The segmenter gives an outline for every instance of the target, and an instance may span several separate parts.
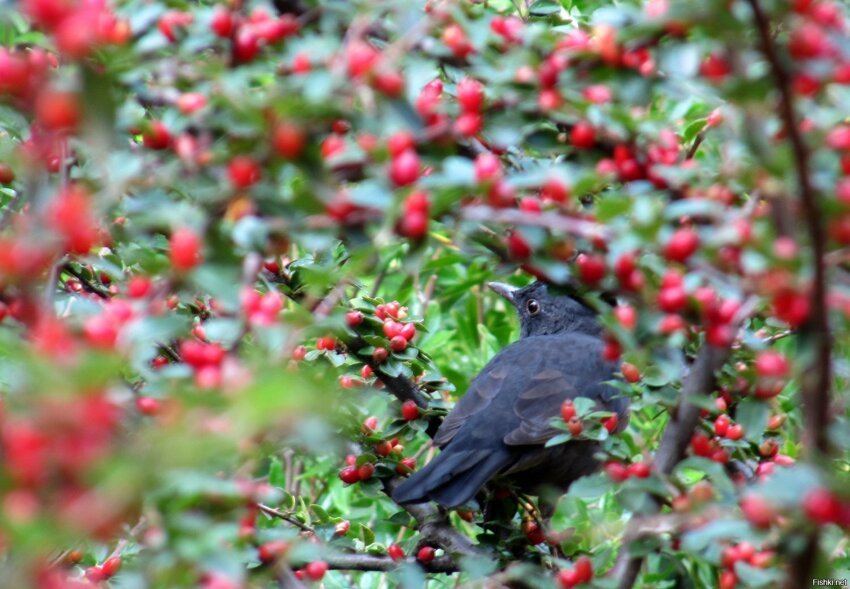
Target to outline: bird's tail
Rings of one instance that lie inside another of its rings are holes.
[[[400,504],[417,503],[433,500],[448,508],[457,507],[470,501],[486,482],[510,462],[510,454],[505,450],[454,450],[450,444],[445,450],[421,470],[416,472],[393,492],[393,499]]]

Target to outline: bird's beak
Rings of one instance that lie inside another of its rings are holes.
[[[486,285],[496,293],[504,298],[513,304],[515,292],[520,289],[508,284],[497,282],[490,282]]]

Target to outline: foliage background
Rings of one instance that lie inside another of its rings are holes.
[[[6,586],[71,587],[101,582],[121,588],[297,586],[308,563],[327,562],[326,587],[451,586],[478,581],[533,587],[554,587],[581,555],[590,555],[598,587],[804,586],[810,576],[850,577],[848,554],[846,359],[848,206],[848,48],[844,3],[763,1],[538,2],[230,2],[27,0],[0,8],[0,224],[2,436],[2,571]],[[481,514],[446,516],[456,533],[416,533],[422,518],[395,505],[383,491],[402,456],[426,461],[428,419],[438,419],[492,355],[517,337],[516,317],[482,285],[493,278],[524,285],[535,276],[576,288],[595,306],[640,379],[621,386],[634,399],[627,431],[610,439],[598,423],[588,430],[617,462],[653,464],[651,477],[614,482],[605,471],[577,483],[561,501],[550,525],[560,551],[527,543],[518,513],[505,539],[485,531]],[[389,346],[374,306],[394,301],[404,306],[418,333],[410,345],[377,367],[371,348]],[[684,393],[703,409],[696,426],[715,445],[700,455],[686,426],[667,426]],[[373,478],[348,486],[337,477],[349,453],[377,467]],[[456,100],[461,79],[482,83],[482,106]],[[744,427],[741,439],[714,435],[720,413]],[[402,420],[400,406],[407,397],[429,405],[420,420]],[[447,548],[424,568],[413,558],[424,544]],[[629,584],[623,546],[646,561]],[[381,458],[374,446],[396,436],[403,450]],[[488,548],[452,551],[458,533]],[[352,307],[367,315],[355,331],[345,321]],[[409,556],[397,564],[385,554],[396,543]],[[387,384],[360,375],[366,363],[379,371]],[[425,227],[413,191],[426,190]],[[108,557],[121,558],[120,573],[103,574]],[[661,302],[677,285],[681,274],[682,301]],[[727,559],[742,544],[758,556]],[[333,335],[334,350],[317,350],[318,339]],[[379,418],[374,433],[360,427],[369,415]],[[762,371],[755,357],[782,361]],[[289,124],[300,140],[278,136]],[[733,458],[743,474],[722,467]]]

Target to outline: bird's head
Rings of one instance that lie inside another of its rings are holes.
[[[603,326],[598,322],[596,311],[567,294],[561,293],[541,282],[535,282],[522,288],[496,282],[492,282],[487,285],[495,292],[510,302],[517,310],[520,321],[520,337],[571,332],[580,332],[596,336],[601,334]]]

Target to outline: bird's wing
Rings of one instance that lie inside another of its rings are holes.
[[[576,334],[542,337],[537,343],[538,355],[535,363],[537,367],[527,378],[514,403],[514,414],[520,418],[519,425],[502,438],[508,446],[533,445],[542,444],[561,432],[549,424],[553,418],[559,415],[561,405],[566,398],[586,397],[597,400],[602,407],[609,406],[617,390],[604,382],[613,379],[615,366],[602,360],[602,342],[597,339]],[[526,338],[532,340],[539,338]]]
[[[557,335],[528,337],[515,342],[498,353],[472,382],[467,391],[444,420],[434,439],[436,446],[445,447],[465,425],[471,428],[486,428],[493,435],[499,435],[507,445],[541,444],[560,432],[549,425],[550,420],[559,414],[560,406],[564,399],[580,396],[609,399],[614,393],[612,387],[600,383],[613,379],[614,364],[603,362],[601,355],[603,345],[600,339],[580,334],[561,334]]]
[[[490,362],[472,382],[464,395],[456,404],[452,410],[446,417],[440,427],[434,439],[434,443],[440,447],[445,447],[452,439],[464,423],[471,417],[488,407],[493,399],[502,392],[508,379],[512,366],[496,361],[501,354]]]

